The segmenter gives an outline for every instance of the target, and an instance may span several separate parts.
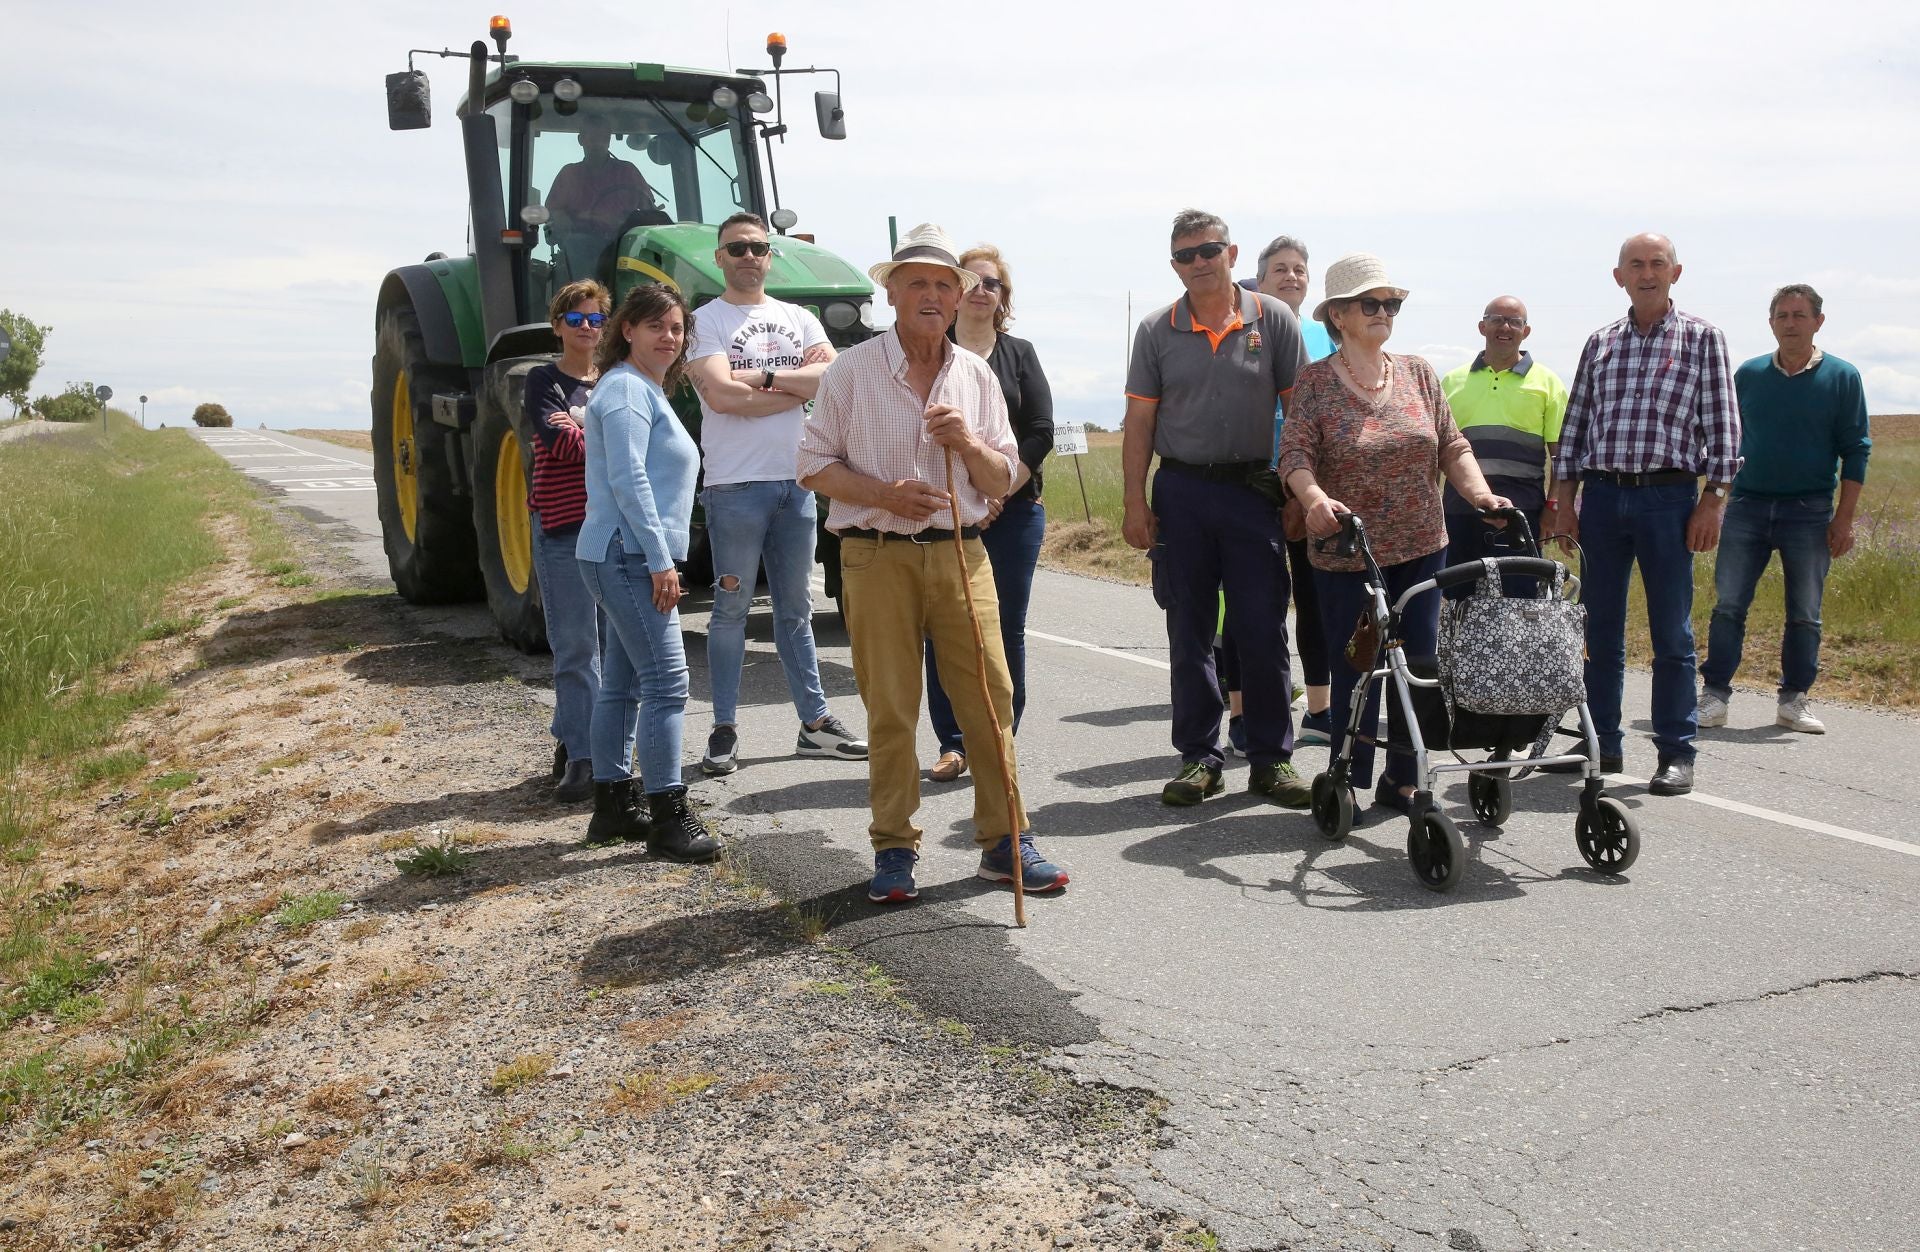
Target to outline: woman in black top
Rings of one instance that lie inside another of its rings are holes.
[[[1002,386],[1020,458],[1009,495],[991,503],[981,539],[990,561],[999,601],[1000,630],[1013,690],[1014,731],[1018,728],[1025,702],[1024,629],[1032,584],[1047,520],[1041,498],[1041,465],[1055,444],[1051,391],[1031,343],[1005,333],[1012,318],[1012,284],[1005,261],[995,246],[981,245],[961,254],[961,266],[979,275],[982,281],[962,299],[952,334],[959,346],[984,358]],[[925,652],[929,710],[941,752],[930,778],[943,782],[956,780],[966,772],[967,762],[960,729],[940,683],[931,647]]]

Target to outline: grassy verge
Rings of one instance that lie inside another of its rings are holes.
[[[184,431],[143,432],[119,416],[108,431],[76,432],[69,440],[0,445],[0,861],[5,862],[0,884],[0,1024],[47,1011],[62,1022],[85,1021],[108,1010],[95,988],[110,970],[91,956],[108,937],[78,927],[73,916],[82,890],[70,883],[50,888],[36,865],[48,788],[130,784],[149,765],[144,753],[130,748],[104,752],[125,717],[168,698],[169,689],[126,663],[141,641],[175,635],[199,623],[162,614],[168,592],[224,556],[213,525],[223,517],[238,523],[257,566],[293,570],[291,549],[242,479]],[[0,1059],[0,1123],[27,1105],[56,1120],[85,1120],[190,1039],[227,1023],[226,1014],[158,1013],[137,995],[119,1057],[78,1076],[49,1070],[48,1056],[11,1038]],[[150,809],[158,816],[183,777],[169,773],[149,783]]]
[[[285,432],[296,436],[322,441],[357,450],[372,451],[371,431],[357,430],[305,428]]]
[[[1920,708],[1920,416],[1875,418],[1875,446],[1857,528],[1856,551],[1834,564],[1823,599],[1822,679],[1815,695],[1905,709]],[[1149,564],[1120,539],[1123,505],[1119,435],[1094,435],[1087,456],[1055,459],[1047,466],[1045,496],[1050,521],[1042,559],[1055,568],[1146,584]],[[1762,579],[1749,618],[1745,659],[1738,679],[1744,686],[1767,687],[1779,681],[1778,646],[1784,626],[1784,594],[1777,560]],[[1709,556],[1695,562],[1695,630],[1703,654],[1714,600],[1714,560]],[[1635,580],[1628,633],[1630,662],[1642,666],[1650,663],[1643,597]],[[1082,506],[1081,479],[1085,482],[1086,510]]]

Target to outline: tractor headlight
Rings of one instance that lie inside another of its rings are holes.
[[[774,101],[763,92],[751,92],[747,97],[747,104],[750,111],[756,115],[771,112],[774,107]]]
[[[524,224],[536,228],[547,223],[550,219],[550,212],[547,207],[537,204],[528,204],[521,209],[519,215]]]
[[[508,93],[511,99],[516,103],[523,105],[533,104],[539,97],[539,86],[530,79],[523,78],[514,82],[510,87]]]
[[[583,94],[583,90],[579,82],[571,78],[563,78],[553,83],[552,92],[556,100],[567,103],[577,102]]]
[[[827,305],[823,311],[823,319],[829,327],[838,330],[846,330],[855,325],[860,319],[860,309],[852,303],[845,301],[837,301]]]
[[[797,224],[798,218],[797,213],[789,208],[782,207],[773,211],[770,217],[771,224],[778,231],[787,231]]]
[[[859,311],[859,319],[864,326],[871,330],[876,328],[873,312],[873,304],[870,300],[860,302]]]
[[[729,86],[723,84],[715,87],[710,97],[712,104],[719,109],[729,111],[735,108],[739,102],[739,94]]]

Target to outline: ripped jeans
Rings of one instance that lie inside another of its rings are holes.
[[[744,663],[746,626],[760,565],[764,562],[772,601],[773,636],[790,698],[802,722],[811,725],[828,715],[811,625],[810,577],[814,559],[816,528],[815,496],[792,480],[749,482],[707,486],[702,495],[715,575],[707,648],[715,725],[736,724]]]

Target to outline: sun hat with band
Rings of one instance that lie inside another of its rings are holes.
[[[959,278],[963,294],[973,289],[979,282],[979,276],[961,266],[958,261],[958,251],[949,235],[936,224],[924,223],[914,227],[898,240],[892,259],[872,265],[868,272],[875,284],[883,287],[894,269],[903,264],[932,264],[950,269]]]
[[[1356,253],[1342,257],[1325,270],[1325,298],[1317,304],[1312,314],[1313,320],[1326,323],[1329,305],[1340,301],[1357,298],[1377,289],[1386,289],[1404,301],[1410,292],[1389,280],[1384,262],[1374,254]]]

